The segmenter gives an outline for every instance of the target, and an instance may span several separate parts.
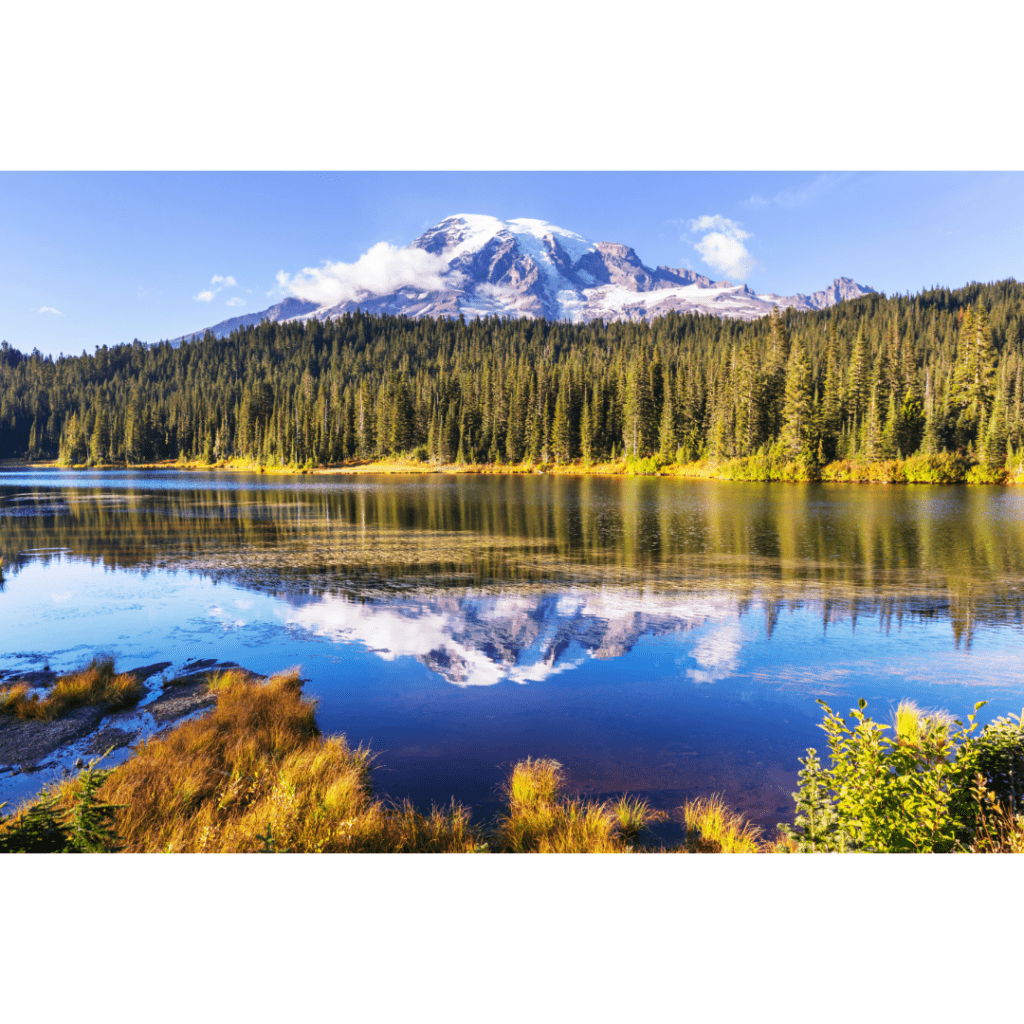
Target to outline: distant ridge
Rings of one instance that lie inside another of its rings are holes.
[[[301,280],[289,282],[296,294],[262,311],[231,318],[194,333],[200,336],[208,330],[218,337],[263,321],[325,320],[356,310],[413,317],[464,316],[469,319],[494,315],[588,322],[594,320],[649,320],[675,310],[750,320],[766,315],[775,306],[815,311],[875,292],[847,277],[836,278],[829,287],[808,295],[757,294],[744,284],[713,280],[688,269],[646,266],[631,247],[613,242],[592,242],[575,233],[540,220],[518,219],[503,221],[484,215],[459,214],[441,221],[406,247],[392,252],[403,263],[397,275],[403,282],[387,291],[358,279],[358,275],[336,285],[342,299],[324,299],[315,281]],[[174,344],[195,335],[172,339]]]

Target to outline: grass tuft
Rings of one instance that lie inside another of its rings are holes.
[[[76,707],[104,704],[114,707],[132,706],[140,700],[145,692],[145,686],[131,673],[115,674],[113,658],[94,658],[86,667],[58,678],[48,694],[42,699],[36,694],[31,694],[27,684],[15,684],[0,688],[0,714],[11,714],[23,719],[53,721]]]
[[[570,798],[564,795],[564,777],[560,763],[551,759],[528,759],[515,765],[505,787],[509,803],[509,813],[498,820],[495,847],[504,852],[576,853],[593,852],[625,852],[628,848],[621,835],[619,818],[607,804]]]
[[[641,833],[648,829],[651,823],[666,820],[668,816],[665,812],[652,809],[647,799],[631,798],[626,793],[611,807],[616,817],[620,837],[626,844],[633,845],[638,843]]]
[[[924,710],[914,701],[905,698],[899,704],[894,714],[894,724],[897,740],[915,746],[927,739],[942,739],[949,731],[950,727],[954,724],[952,714],[943,710]]]
[[[760,841],[762,830],[743,820],[742,816],[729,810],[721,797],[717,796],[688,802],[681,808],[687,831],[686,846],[691,852],[704,853],[754,853],[763,850]]]

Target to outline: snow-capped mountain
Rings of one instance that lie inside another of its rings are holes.
[[[809,295],[757,294],[744,284],[711,280],[688,269],[646,266],[631,247],[613,242],[592,242],[576,233],[539,220],[521,218],[507,221],[484,215],[460,214],[446,219],[400,250],[381,242],[354,264],[333,264],[295,276],[281,275],[278,280],[292,296],[263,311],[223,321],[210,328],[217,337],[264,319],[278,321],[332,318],[353,310],[418,317],[481,317],[493,315],[575,321],[652,319],[672,311],[705,313],[748,320],[763,316],[776,306],[818,310],[874,291],[847,278],[837,278],[830,287]]]

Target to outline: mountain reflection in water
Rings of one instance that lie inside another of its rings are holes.
[[[539,682],[580,665],[584,658],[612,659],[630,652],[642,637],[682,633],[708,621],[732,618],[731,602],[686,600],[684,596],[648,595],[622,591],[586,591],[575,589],[560,594],[448,597],[390,602],[355,602],[333,596],[299,602],[289,621],[313,634],[341,641],[359,642],[385,660],[409,655],[457,686],[492,685],[506,679],[518,683]],[[734,663],[738,643],[725,633],[701,642],[696,657],[704,669],[690,672],[693,678],[711,678],[715,671]]]

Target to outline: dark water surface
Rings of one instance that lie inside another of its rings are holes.
[[[565,765],[574,790],[592,794],[641,793],[668,810],[687,798],[718,792],[750,818],[767,826],[791,817],[798,758],[809,745],[824,747],[817,696],[845,710],[863,695],[876,718],[886,718],[903,696],[965,716],[976,700],[989,699],[982,718],[1022,709],[1024,492],[1011,488],[788,484],[533,476],[301,477],[141,471],[89,472],[27,471],[0,473],[0,543],[5,581],[0,594],[0,671],[75,667],[97,653],[114,654],[122,670],[159,661],[231,660],[264,674],[300,665],[323,728],[380,751],[377,789],[425,805],[457,797],[487,816],[497,807],[495,788],[510,763],[525,756],[553,756]],[[49,779],[0,774],[0,800],[16,800]]]

